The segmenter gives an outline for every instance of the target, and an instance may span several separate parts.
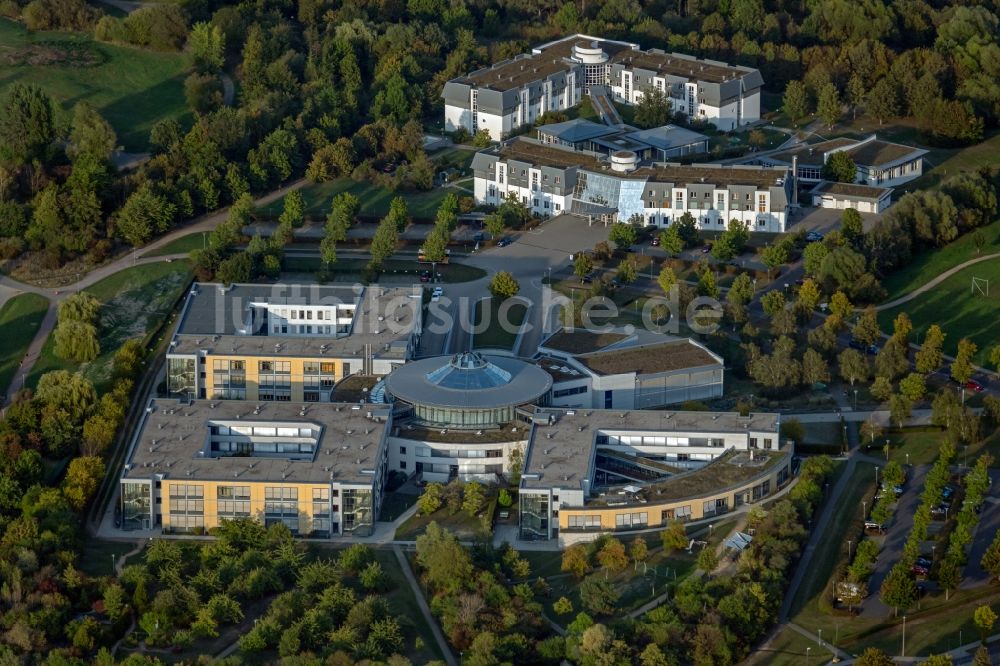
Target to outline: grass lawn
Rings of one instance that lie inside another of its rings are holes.
[[[863,517],[862,500],[874,492],[874,465],[859,462],[855,467],[838,502],[843,509],[834,512],[826,532],[828,538],[823,539],[814,554],[808,571],[802,581],[792,605],[790,615],[804,627],[814,626],[818,622],[829,623],[831,619],[829,597],[824,598],[828,591],[831,577],[838,563],[847,559],[847,539],[860,527]],[[832,488],[843,469],[838,469],[837,475],[829,482]]]
[[[160,247],[147,252],[141,255],[143,257],[149,257],[164,256],[176,254],[185,254],[197,249],[202,249],[205,244],[205,235],[201,232],[195,232],[175,239],[168,243]]]
[[[991,254],[1000,251],[1000,219],[974,232],[965,234],[942,248],[930,249],[915,256],[905,265],[885,278],[882,282],[889,294],[887,301],[897,298],[921,286],[938,275],[953,267],[980,255]],[[981,252],[977,252],[975,241],[975,233],[980,233],[985,242]],[[971,282],[967,276],[965,287],[967,292]],[[978,264],[972,268],[980,268],[983,264]]]
[[[44,297],[36,294],[26,293],[15,296],[6,302],[0,312],[0,337],[5,341],[0,351],[0,391],[5,391],[14,377],[22,359],[39,328],[48,308],[48,300]]]
[[[418,513],[407,520],[398,527],[395,533],[395,540],[402,541],[412,541],[425,532],[427,525],[432,522],[437,522],[440,526],[449,530],[462,540],[471,540],[481,533],[481,523],[479,517],[471,517],[464,510],[452,514],[446,505],[431,515],[422,515]]]
[[[471,163],[476,151],[456,147],[448,148],[433,153],[429,156],[439,171],[443,171],[449,168],[455,168],[465,173],[469,171]]]
[[[447,265],[438,265],[437,270],[441,275],[442,283],[458,283],[479,280],[487,274],[483,269],[459,263],[451,263]],[[411,275],[416,283],[421,273],[430,269],[429,265],[419,264],[411,259],[397,259],[384,261],[382,275]],[[366,259],[340,259],[331,266],[329,271],[333,280],[357,280],[368,261]],[[321,263],[318,257],[286,256],[283,260],[283,270],[287,272],[318,272],[321,268]]]
[[[391,590],[383,595],[389,604],[391,613],[400,616],[405,638],[403,653],[415,664],[427,663],[442,658],[432,632],[420,610],[414,593],[406,579],[394,552],[390,550],[376,550],[375,555],[385,574],[391,580]],[[418,650],[415,641],[418,636],[423,644]]]
[[[0,20],[0,98],[16,83],[30,83],[39,86],[53,98],[70,119],[69,111],[76,102],[86,101],[95,107],[117,132],[119,144],[131,151],[146,151],[150,129],[157,121],[168,118],[182,119],[188,117],[184,95],[185,57],[179,53],[162,53],[99,43],[83,33],[29,32],[22,26],[6,20]],[[41,59],[55,64],[27,64]]]
[[[510,350],[514,344],[527,312],[527,306],[521,301],[500,302],[491,298],[477,301],[475,306],[474,323],[474,348],[496,348]]]
[[[391,492],[383,501],[380,509],[379,518],[379,522],[391,522],[395,520],[402,514],[416,503],[419,495],[409,493]]]
[[[776,666],[800,666],[806,662],[807,648],[810,648],[809,653],[818,665],[824,663],[831,654],[826,650],[817,645],[815,641],[804,636],[791,628],[786,627],[780,631],[768,647],[751,653],[746,663],[755,666],[761,665]]]
[[[303,195],[306,207],[305,212],[307,217],[324,220],[329,211],[330,203],[335,196],[344,192],[350,192],[359,198],[361,202],[360,215],[367,217],[384,217],[388,212],[391,200],[397,196],[402,196],[407,202],[409,215],[414,218],[433,219],[441,203],[450,190],[438,187],[426,192],[394,192],[367,182],[360,182],[347,178],[340,178],[331,181],[308,185],[299,190]],[[283,197],[256,210],[257,214],[263,218],[276,219],[282,212],[284,205]]]
[[[980,366],[988,365],[989,348],[997,343],[995,327],[1000,299],[1000,257],[974,265],[960,271],[917,298],[894,308],[879,313],[879,322],[883,330],[891,330],[893,318],[904,310],[913,320],[915,339],[921,341],[929,326],[936,323],[941,326],[946,335],[944,350],[945,354],[954,355],[960,338],[970,338],[979,348],[973,360]],[[990,280],[989,296],[985,296],[978,292],[971,294],[971,283],[973,276]],[[926,276],[938,275],[940,270],[928,269]]]
[[[114,562],[119,561],[122,555],[135,549],[136,543],[125,541],[108,541],[92,539],[87,539],[84,543],[83,552],[79,562],[79,568],[89,576],[107,576],[113,573],[112,554],[115,558]],[[139,554],[128,560],[128,563],[134,563],[133,559],[139,559]]]
[[[55,369],[81,370],[101,393],[110,387],[113,355],[124,341],[130,338],[145,339],[159,329],[174,310],[177,301],[191,280],[190,265],[185,261],[168,263],[164,262],[134,267],[121,271],[85,289],[101,303],[98,319],[98,331],[101,353],[95,361],[80,365],[56,357],[54,351],[54,337],[50,336],[42,350],[41,355],[28,378],[28,385],[34,386],[42,374]]]
[[[901,430],[895,429],[889,431],[888,436],[890,443],[890,458],[900,463],[908,462],[913,465],[930,465],[937,459],[941,444],[947,439],[947,435],[943,431],[920,428],[909,428]],[[881,453],[885,438],[877,438],[871,453],[876,456]]]

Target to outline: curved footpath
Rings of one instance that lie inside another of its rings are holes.
[[[185,258],[186,254],[135,257],[140,249],[146,256],[151,251],[162,247],[179,238],[201,231],[212,231],[228,214],[228,207],[203,216],[195,222],[176,229],[147,245],[96,268],[76,282],[58,289],[42,287],[18,281],[5,275],[0,275],[0,286],[7,297],[17,292],[34,293],[49,299],[50,305],[41,325],[30,345],[27,353],[4,395],[3,404],[7,404],[23,386],[24,379],[30,374],[46,340],[56,325],[58,304],[66,297],[127,268],[174,259]],[[282,197],[292,191],[300,189],[308,182],[304,179],[300,179],[254,200],[254,207],[264,205]]]
[[[993,259],[1000,258],[1000,253],[980,256],[962,263],[942,273],[923,285],[896,299],[875,307],[875,311],[884,311],[905,303],[926,292],[958,272],[974,264]]]

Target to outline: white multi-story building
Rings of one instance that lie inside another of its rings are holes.
[[[793,185],[787,167],[704,164],[685,165],[666,163],[642,164],[633,151],[619,151],[605,157],[518,137],[501,146],[477,153],[473,161],[475,199],[478,204],[496,205],[513,195],[535,214],[544,216],[570,212],[608,223],[613,221],[636,222],[665,227],[689,212],[702,229],[724,230],[734,218],[747,224],[752,231],[784,232]]]
[[[563,110],[576,106],[592,87],[599,86],[622,104],[638,104],[647,90],[659,90],[667,96],[674,112],[683,114],[690,120],[702,120],[728,131],[759,120],[762,79],[759,70],[653,49],[643,52],[637,44],[578,34],[535,47],[532,51],[447,82],[442,93],[445,104],[445,127],[448,132],[463,128],[472,133],[485,128],[495,140],[502,139],[518,128],[530,124],[546,112]]]

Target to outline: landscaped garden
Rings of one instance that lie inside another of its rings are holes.
[[[512,349],[527,312],[527,306],[523,301],[517,300],[500,301],[494,298],[478,300],[475,305],[474,324],[474,347],[479,348]]]
[[[0,396],[13,379],[30,344],[38,330],[48,308],[48,300],[42,296],[28,293],[15,296],[6,302],[0,312],[0,338],[5,342],[0,349]]]
[[[84,34],[42,31],[30,32],[20,25],[0,18],[0,97],[5,96],[8,88],[16,83],[29,83],[39,86],[68,110],[78,102],[87,101],[110,123],[117,133],[119,144],[129,151],[146,151],[150,132],[155,122],[168,118],[183,119],[188,116],[184,95],[185,57],[179,53],[166,53],[101,43]]]
[[[447,188],[436,187],[428,191],[408,192],[399,191],[395,192],[366,181],[358,181],[348,178],[340,178],[329,181],[307,185],[299,190],[303,195],[306,218],[325,219],[330,210],[330,204],[334,197],[347,191],[359,198],[361,204],[359,214],[364,217],[381,218],[388,214],[391,200],[401,195],[406,201],[409,215],[414,218],[433,220],[435,215],[443,200],[451,191]],[[256,210],[256,215],[268,219],[277,219],[284,208],[284,196]]]
[[[50,336],[28,378],[28,385],[33,386],[44,373],[62,368],[71,371],[81,370],[100,392],[110,389],[112,361],[116,352],[127,339],[139,338],[145,347],[150,341],[149,336],[160,330],[166,320],[174,311],[181,296],[185,292],[191,278],[191,271],[187,261],[169,263],[164,262],[129,268],[102,280],[84,290],[100,303],[97,321],[97,328],[100,353],[94,362],[80,364],[60,358],[55,354],[55,336]]]

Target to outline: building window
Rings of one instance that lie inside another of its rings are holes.
[[[404,455],[407,453],[407,449],[405,446],[401,446],[400,445],[399,450],[400,455]]]
[[[763,439],[764,449],[767,450],[771,450],[772,448],[772,439],[770,438],[765,438]]]
[[[763,213],[767,212],[767,194],[758,194],[758,211]]]

